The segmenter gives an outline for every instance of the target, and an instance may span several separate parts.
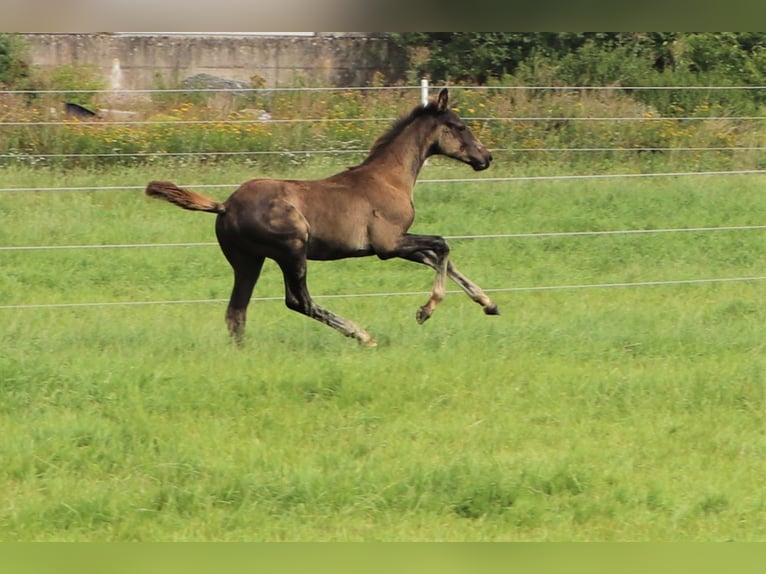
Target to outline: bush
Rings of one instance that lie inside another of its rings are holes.
[[[98,94],[94,91],[106,89],[106,84],[100,75],[98,69],[93,65],[75,64],[58,66],[46,72],[45,78],[41,79],[41,89],[63,91],[61,98],[65,101],[74,103],[88,107],[93,106]]]
[[[27,61],[26,48],[20,35],[0,33],[0,88],[10,89],[15,88],[24,88],[23,84],[30,74],[30,69]]]

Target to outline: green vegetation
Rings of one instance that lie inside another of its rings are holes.
[[[548,158],[524,150],[544,148],[723,148],[764,146],[762,126],[736,116],[763,116],[763,89],[651,89],[684,86],[761,86],[766,84],[766,36],[761,33],[617,33],[613,34],[421,33],[392,35],[392,40],[410,49],[411,79],[396,90],[342,90],[317,93],[294,91],[283,92],[264,89],[261,78],[254,77],[252,93],[202,94],[195,92],[156,92],[150,99],[133,101],[128,108],[135,115],[89,122],[61,118],[61,94],[3,94],[0,98],[0,139],[0,166],[24,164],[69,167],[143,165],[157,161],[158,155],[196,153],[207,163],[218,161],[222,152],[258,153],[241,157],[260,168],[304,161],[300,150],[366,150],[390,119],[409,111],[416,101],[417,78],[429,75],[434,83],[455,83],[453,101],[490,148],[523,150],[508,159],[515,162],[530,160],[535,165]],[[96,109],[111,107],[109,92],[72,92],[103,88],[93,69],[68,66],[43,75],[23,63],[22,51],[1,48],[17,37],[0,34],[0,73],[10,78],[7,88],[19,83],[61,92]],[[710,170],[729,165],[739,168],[762,168],[762,153],[706,154]],[[587,156],[603,165],[624,162],[622,152]],[[565,90],[564,86],[615,86],[614,90]],[[585,156],[574,151],[560,160],[570,163]],[[459,89],[459,85],[483,82],[483,89]],[[547,86],[558,89],[519,89],[525,86]],[[631,119],[620,121],[603,121],[610,117]],[[683,162],[696,159],[684,152]],[[274,121],[260,121],[265,112]]]
[[[29,65],[27,61],[26,48],[20,36],[13,34],[0,33],[0,88],[4,88],[20,86],[26,82],[30,74]]]
[[[0,133],[5,153],[0,159],[0,165],[16,165],[78,167],[167,163],[166,154],[180,154],[179,163],[220,161],[220,152],[243,152],[243,160],[264,167],[301,163],[307,158],[300,150],[336,151],[366,150],[392,119],[413,108],[413,91],[394,90],[370,93],[347,91],[318,96],[307,93],[282,93],[271,97],[267,105],[270,114],[281,121],[261,122],[250,107],[226,112],[214,104],[180,103],[166,110],[150,106],[136,123],[67,120],[51,123],[43,107],[29,107],[0,102],[0,121],[10,122]],[[508,160],[539,165],[555,156],[557,161],[576,165],[581,160],[624,164],[624,150],[651,150],[655,152],[677,148],[748,148],[764,146],[764,130],[753,129],[753,122],[724,116],[725,110],[705,104],[686,112],[686,119],[668,118],[623,92],[511,91],[491,87],[484,89],[453,89],[455,106],[488,148],[515,151]],[[662,153],[663,158],[673,154],[670,161],[691,164],[709,163],[708,167],[763,168],[762,153],[728,150],[716,154]],[[617,149],[586,156],[576,150],[585,148]],[[548,148],[562,149],[559,155],[530,151]],[[607,122],[606,117],[629,118]],[[201,154],[190,159],[188,153]]]
[[[258,288],[252,305],[245,348],[229,344],[223,319],[231,272],[216,247],[17,251],[3,252],[2,305],[212,299],[206,304],[0,309],[0,429],[5,438],[0,446],[0,540],[763,540],[766,390],[764,282],[494,293],[504,315],[489,319],[463,293],[450,294],[427,325],[416,325],[413,312],[425,298],[433,272],[406,262],[369,259],[310,264],[309,281],[314,294],[424,291],[423,295],[326,299],[323,303],[369,328],[381,345],[367,350],[284,307],[278,267],[268,263]],[[766,206],[758,176],[663,179],[419,185],[417,231],[459,234],[754,225]],[[764,232],[754,231],[453,241],[453,257],[461,269],[488,289],[763,275]],[[128,191],[10,194],[0,196],[0,245],[29,245],[213,241],[213,217],[181,211]],[[166,177],[191,183],[233,183],[255,174],[244,166],[124,168],[98,172],[18,169],[0,171],[0,187],[51,181],[64,186],[112,185],[141,186],[150,178]],[[465,175],[465,168],[433,160],[422,177]],[[343,166],[322,164],[284,169],[290,177],[314,176]],[[509,175],[513,169],[499,161],[491,176]],[[228,189],[207,192],[224,198]]]
[[[380,345],[369,350],[285,308],[279,268],[267,262],[251,306],[244,349],[230,344],[223,319],[232,273],[216,245],[139,247],[143,244],[214,243],[212,215],[190,213],[144,197],[142,189],[149,179],[169,179],[222,199],[250,176],[319,177],[355,164],[388,122],[257,122],[261,109],[279,120],[389,118],[410,110],[414,91],[261,92],[225,99],[163,93],[137,107],[139,123],[60,121],[52,126],[47,97],[0,95],[0,189],[104,187],[99,191],[1,192],[0,200],[0,540],[133,541],[186,540],[538,540],[750,541],[766,539],[764,477],[766,454],[766,281],[678,282],[763,276],[766,245],[762,229],[451,240],[457,267],[492,293],[503,315],[489,318],[462,293],[450,293],[427,324],[416,325],[414,311],[427,297],[434,272],[409,262],[366,259],[310,263],[309,286],[323,304],[368,328]],[[480,89],[452,88],[455,106],[497,158],[485,178],[764,169],[762,150],[765,135],[758,122],[714,117],[744,113],[763,116],[761,96],[730,91],[641,92],[501,89],[525,83],[607,81],[619,60],[622,82],[706,83],[735,68],[719,85],[761,82],[761,36],[721,35],[717,44],[709,35],[627,36],[560,35],[546,42],[575,43],[557,52],[505,53]],[[417,185],[415,232],[460,235],[762,226],[766,203],[761,175],[426,183]],[[433,157],[421,179],[477,177],[467,167]],[[638,47],[665,45],[661,70]],[[431,53],[412,52],[429,66],[446,46],[431,41]],[[57,90],[75,90],[77,74],[63,70]],[[15,75],[4,87],[36,81],[32,70]],[[592,121],[600,117],[638,117],[639,122]],[[8,36],[0,35],[0,71],[3,65]],[[274,155],[217,156],[230,152],[270,152]],[[309,149],[354,153],[303,155]],[[602,286],[665,281],[663,285]],[[452,70],[445,78],[470,83]]]
[[[394,40],[410,51],[411,79],[428,76],[437,81],[477,83],[483,85],[498,81],[515,85],[588,86],[763,86],[766,82],[766,33],[754,32],[658,33],[616,32],[575,33],[428,32],[394,34]],[[763,90],[752,90],[733,94],[680,91],[638,91],[634,94],[638,100],[656,109],[663,115],[683,115],[703,104],[713,108],[721,106],[744,113],[764,103]]]

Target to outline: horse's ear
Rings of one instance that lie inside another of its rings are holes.
[[[438,95],[437,100],[437,110],[441,112],[448,110],[449,100],[448,88],[442,88]]]

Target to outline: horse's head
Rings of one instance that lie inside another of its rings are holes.
[[[449,97],[447,88],[443,88],[439,93],[435,103],[436,116],[438,123],[438,130],[432,153],[445,155],[471,165],[475,171],[479,171],[488,168],[492,160],[492,155],[474,135],[468,128],[463,120],[453,111],[449,107]]]

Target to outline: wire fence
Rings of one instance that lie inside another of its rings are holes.
[[[735,120],[742,121],[766,121],[766,116],[717,116],[713,115],[697,116],[628,116],[624,117],[614,116],[589,117],[579,116],[465,116],[464,120],[476,122],[666,122],[693,122]],[[389,123],[395,121],[397,117],[345,117],[339,118],[312,117],[306,118],[237,119],[233,118],[207,119],[128,120],[109,119],[108,124],[115,126],[216,125],[281,124],[352,123]],[[75,124],[74,120],[0,121],[0,127],[68,126]],[[76,120],[76,126],[104,126],[104,120]]]
[[[61,118],[53,110],[48,116],[16,118],[0,112],[0,140],[5,129],[64,129],[76,126],[83,128],[104,126],[134,128],[246,126],[283,126],[287,128],[317,125],[358,125],[390,123],[395,116],[367,117],[352,116],[330,117],[321,114],[314,117],[273,117],[268,113],[254,117],[233,117],[224,113],[213,118],[160,117],[123,119],[113,116]],[[718,122],[752,123],[758,131],[766,115],[749,114],[725,115],[715,113],[716,107],[691,114],[665,114],[648,111],[631,115],[575,114],[549,110],[545,114],[525,113],[480,115],[474,109],[460,111],[465,120],[488,126],[542,124],[541,132],[549,132],[561,124],[675,124],[714,124]],[[79,95],[104,97],[107,101],[114,98],[161,97],[172,95],[230,96],[255,95],[273,97],[277,94],[296,94],[357,93],[361,94],[388,92],[409,94],[425,88],[420,86],[291,87],[259,88],[194,88],[119,90],[96,89],[84,90],[0,90],[0,102],[7,96],[66,98]],[[47,153],[26,149],[10,149],[0,152],[0,160],[24,162],[35,161],[100,159],[104,160],[174,158],[262,158],[270,156],[307,156],[365,154],[368,150],[358,147],[332,146],[310,149],[278,149],[159,151],[134,151],[127,145],[118,152]],[[766,144],[740,141],[737,145],[649,145],[635,142],[628,146],[610,145],[565,146],[557,145],[537,145],[489,146],[493,153],[551,153],[555,154],[654,153],[757,153],[766,149]],[[585,94],[591,93],[680,92],[730,93],[738,91],[749,92],[763,90],[762,86],[459,86],[454,89],[462,93],[562,93]],[[730,139],[732,129],[726,127],[727,134],[718,139]],[[39,139],[56,139],[51,134]]]
[[[509,91],[513,92],[526,91],[604,92],[667,91],[757,91],[766,90],[766,86],[758,85],[669,85],[665,86],[653,85],[612,85],[608,86],[586,85],[575,86],[549,85],[530,86],[526,85],[461,85],[457,88],[461,90],[498,92]],[[249,87],[223,88],[209,87],[193,87],[150,89],[119,89],[118,93],[125,95],[142,95],[162,93],[243,93],[270,94],[284,92],[335,92],[422,91],[422,85],[403,85],[399,86],[319,86],[315,87],[303,86]],[[1,90],[0,94],[23,95],[95,94],[113,95],[117,91],[113,89],[69,89],[65,90]]]
[[[178,157],[203,158],[214,157],[233,157],[283,156],[298,155],[314,156],[329,155],[362,155],[367,154],[369,150],[364,148],[353,148],[349,149],[265,150],[237,151],[171,152],[130,152],[108,153],[70,153],[48,154],[10,153],[0,153],[0,158],[13,159],[112,158],[145,158]],[[495,147],[489,148],[492,153],[531,153],[550,152],[598,153],[685,152],[741,152],[766,151],[766,146],[718,146],[696,147],[618,147],[542,147],[508,148]]]
[[[649,229],[636,229],[585,231],[558,232],[512,233],[457,235],[444,235],[445,239],[451,241],[497,239],[537,239],[611,236],[650,235],[678,233],[690,233],[757,231],[766,231],[766,225],[751,225],[749,226],[731,226]],[[217,242],[173,242],[169,243],[136,243],[114,244],[82,244],[60,245],[34,245],[0,246],[0,251],[31,251],[133,249],[176,248],[205,247],[218,247]]]
[[[53,117],[34,121],[0,120],[0,137],[6,128],[32,127],[59,128],[72,125],[91,126],[108,124],[116,126],[209,125],[246,125],[261,124],[295,126],[317,123],[378,123],[394,121],[394,117],[288,118],[238,118],[149,120],[131,119],[63,120]],[[85,158],[230,157],[297,156],[365,154],[368,150],[358,147],[343,148],[227,151],[75,153],[0,152],[0,159],[40,159]],[[538,123],[549,125],[555,122],[634,124],[642,122],[669,122],[682,123],[735,121],[739,124],[749,122],[760,132],[765,116],[686,115],[669,117],[647,114],[636,116],[583,116],[555,115],[498,115],[464,116],[467,120],[486,123]],[[498,177],[448,178],[421,179],[417,185],[472,183],[484,185],[519,182],[703,176],[754,176],[766,174],[766,169],[727,169],[722,170],[670,171],[639,173],[600,173]],[[481,234],[446,236],[450,240],[505,240],[610,236],[633,236],[680,233],[713,233],[718,232],[751,233],[766,230],[766,225],[724,225],[715,227],[678,227],[659,229],[630,229]],[[562,146],[492,147],[492,153],[575,153],[580,154],[645,152],[702,153],[762,153],[766,146],[759,143],[700,146],[666,146],[648,145],[625,147],[617,143],[613,146],[589,145],[574,147]],[[766,276],[755,276],[698,278],[673,280],[489,288],[485,291],[496,293],[714,284],[765,281]],[[684,90],[701,91],[764,90],[766,86],[494,86],[461,86],[460,90],[471,90],[515,93],[521,91],[557,92],[652,91]],[[421,87],[402,86],[398,87],[290,88],[137,90],[122,91],[121,96],[137,96],[157,94],[205,93],[210,94],[271,94],[283,92],[372,92],[384,90],[416,91]],[[206,248],[216,246],[215,242],[177,242],[165,243],[10,245],[0,246],[2,253],[39,251],[181,248]],[[221,303],[225,299],[196,299],[173,301],[139,301],[44,303],[0,305],[1,310],[48,309],[150,305]],[[73,192],[133,191],[144,188],[136,186],[22,186],[0,188],[0,196],[13,193],[38,192],[60,193]],[[390,297],[425,294],[420,292],[319,294],[317,298]],[[0,99],[5,95],[39,95],[62,96],[64,91],[0,91]],[[189,185],[201,189],[237,187],[239,182]],[[68,90],[66,94],[93,94],[114,95],[111,90]],[[276,297],[263,297],[253,301],[282,301]]]
[[[748,170],[673,172],[641,173],[618,173],[596,174],[563,175],[523,176],[499,177],[458,178],[434,178],[418,180],[417,185],[439,184],[494,183],[501,183],[547,181],[584,180],[655,178],[697,176],[762,175],[766,174],[766,170],[754,169]],[[43,192],[89,192],[112,191],[130,191],[143,190],[144,186],[133,186],[122,185],[118,186],[109,186],[27,187],[0,188],[0,193]],[[182,184],[186,187],[193,187],[197,189],[212,189],[237,188],[242,182],[230,182],[214,184]]]
[[[766,276],[746,276],[748,277],[708,278],[670,280],[560,285],[493,288],[483,289],[488,293],[511,293],[609,289],[618,289],[644,287],[661,287],[691,285],[703,285],[762,282],[766,280]],[[228,299],[212,298],[208,299],[126,301],[25,304],[0,305],[0,310],[28,310],[127,307],[165,305],[217,304],[226,303]],[[426,296],[431,293],[427,291],[409,291],[401,292],[345,293],[311,295],[316,299],[346,299]],[[252,297],[251,302],[284,302],[284,297]],[[463,292],[455,290],[445,290],[446,294],[455,295]]]

